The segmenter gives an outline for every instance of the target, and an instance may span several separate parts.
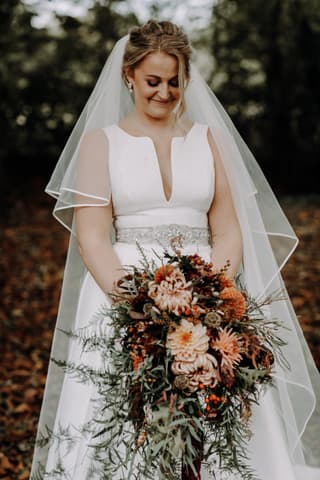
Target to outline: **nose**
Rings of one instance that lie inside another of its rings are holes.
[[[166,82],[162,82],[159,86],[159,95],[161,98],[161,100],[166,100],[168,99],[170,95],[169,91],[169,87],[167,83]]]

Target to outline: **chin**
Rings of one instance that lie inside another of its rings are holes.
[[[147,113],[152,117],[157,118],[164,118],[170,116],[174,110],[175,105],[173,106],[168,107],[164,108],[164,107],[149,108]]]
[[[172,111],[171,110],[169,111],[153,111],[149,112],[149,115],[154,118],[160,119],[168,117],[171,115]]]

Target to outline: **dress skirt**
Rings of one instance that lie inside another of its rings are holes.
[[[52,478],[55,471],[60,470],[63,474],[62,478],[76,480],[101,480],[101,474],[94,459],[92,446],[95,442],[91,426],[99,411],[99,397],[96,387],[91,383],[81,383],[77,377],[66,373],[60,398],[54,429],[54,436],[49,452],[46,466],[47,478]],[[253,434],[249,444],[249,449],[252,466],[261,480],[318,480],[312,470],[302,466],[300,470],[295,469],[291,463],[282,423],[273,400],[272,387],[269,387],[261,399],[259,406],[254,407],[251,428]],[[84,278],[80,294],[74,330],[80,329],[95,321],[101,308],[110,305],[110,301],[96,283],[88,271]],[[79,341],[72,340],[68,360],[76,365],[80,364],[97,368],[102,367],[100,352],[83,352]],[[141,259],[135,245],[117,242],[114,246],[115,251],[122,265],[138,265]],[[195,247],[191,245],[184,247],[183,253],[190,254],[197,252],[206,260],[210,260],[210,246]],[[144,248],[148,257],[155,259],[154,251],[161,255],[162,249],[157,245],[149,245]],[[217,480],[242,480],[237,476],[217,473]],[[127,480],[126,472],[120,469],[118,475],[113,477],[113,480]],[[212,476],[203,468],[201,474],[201,480],[211,480]]]

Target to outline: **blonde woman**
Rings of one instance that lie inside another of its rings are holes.
[[[61,156],[46,191],[57,199],[54,215],[71,231],[70,245],[56,330],[52,350],[52,357],[98,368],[101,360],[95,352],[83,353],[78,345],[67,338],[61,331],[80,328],[93,321],[98,310],[107,301],[123,271],[123,265],[134,264],[140,260],[135,244],[137,239],[149,252],[154,249],[160,253],[171,237],[180,234],[184,237],[184,253],[198,253],[219,268],[229,259],[228,276],[233,277],[239,273],[253,295],[265,294],[283,286],[280,270],[295,247],[297,240],[255,160],[235,129],[230,119],[191,62],[192,50],[187,36],[174,23],[150,21],[134,29],[115,46]],[[277,370],[277,388],[265,395],[253,418],[250,451],[252,466],[262,480],[290,480],[319,478],[319,458],[309,440],[314,433],[309,428],[318,420],[315,402],[319,380],[289,300],[272,307],[273,313],[285,321],[289,328],[286,339],[289,345],[286,355],[291,365],[291,371]],[[106,478],[95,463],[90,426],[96,413],[97,393],[92,384],[81,383],[51,362],[49,369],[39,428],[31,478],[100,479]],[[128,471],[120,464],[113,480],[128,479]],[[181,474],[185,480],[199,477],[186,470]],[[203,466],[200,479],[206,480],[212,478]]]

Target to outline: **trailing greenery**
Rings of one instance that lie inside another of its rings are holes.
[[[172,254],[165,250],[163,257],[158,256],[161,266],[149,261],[139,244],[140,266],[127,267],[127,274],[120,280],[118,292],[113,295],[114,305],[98,312],[93,322],[84,328],[65,333],[81,344],[83,354],[95,352],[100,368],[93,368],[84,362],[52,360],[69,375],[86,384],[93,384],[98,392],[93,419],[81,427],[81,434],[89,435],[93,461],[92,468],[102,478],[142,479],[179,480],[182,470],[197,473],[202,465],[212,474],[240,473],[242,480],[253,480],[258,478],[249,463],[247,445],[251,435],[250,420],[252,405],[257,404],[265,386],[273,384],[272,369],[275,359],[284,369],[288,366],[281,349],[285,344],[278,333],[282,325],[280,320],[267,318],[265,310],[269,304],[282,298],[280,292],[260,300],[252,298],[238,282],[238,288],[225,274],[225,268],[215,272],[212,266],[197,255],[184,256],[175,247]],[[40,447],[51,441],[62,442],[71,449],[74,432],[65,427],[58,432],[47,431],[38,439]],[[163,305],[166,287],[171,292],[168,298],[171,302],[177,295],[177,301]],[[177,341],[182,341],[179,352],[174,349]],[[165,289],[159,298],[156,293],[160,288]],[[201,362],[193,369],[193,362]]]

